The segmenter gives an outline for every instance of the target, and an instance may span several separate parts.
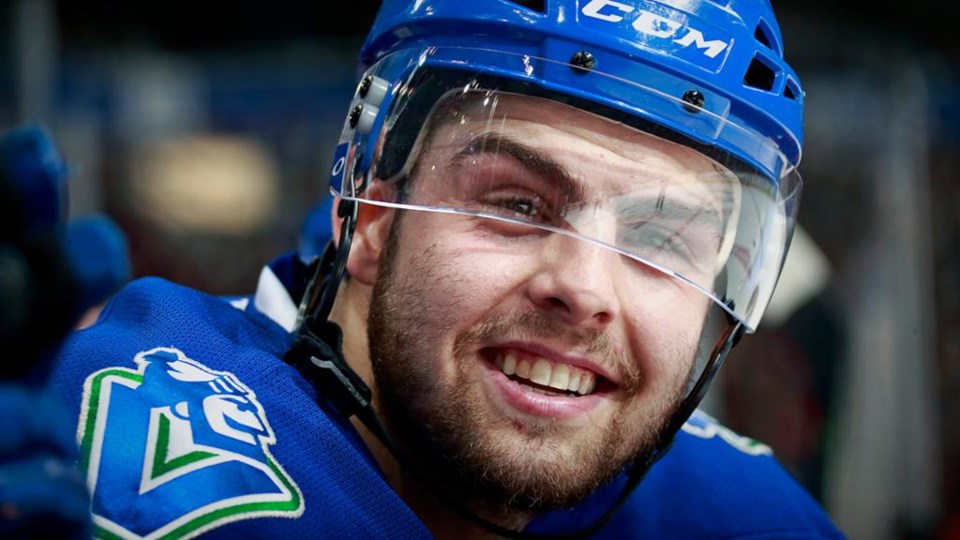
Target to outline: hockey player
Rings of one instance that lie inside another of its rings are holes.
[[[91,493],[93,531],[103,538],[217,537],[418,538],[516,537],[833,538],[842,536],[823,511],[760,444],[735,435],[696,409],[712,377],[741,336],[755,330],[772,293],[792,235],[799,197],[803,91],[784,57],[780,33],[767,0],[702,1],[596,0],[488,1],[386,0],[361,51],[363,72],[331,170],[335,242],[308,266],[298,257],[281,258],[264,270],[255,295],[231,303],[155,278],[136,280],[112,299],[95,325],[68,339],[53,377],[78,418],[79,464]]]

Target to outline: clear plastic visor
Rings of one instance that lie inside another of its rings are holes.
[[[709,156],[691,147],[659,137],[600,115],[549,99],[485,88],[469,87],[448,91],[430,110],[401,172],[390,178],[378,178],[375,167],[336,194],[343,197],[386,206],[472,216],[496,221],[495,234],[518,238],[548,232],[575,238],[613,251],[648,270],[667,275],[702,292],[753,332],[773,291],[793,229],[800,178],[793,169],[775,182],[718,151]],[[395,121],[388,115],[374,147],[380,149]]]

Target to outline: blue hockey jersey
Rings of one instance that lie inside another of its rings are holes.
[[[319,406],[315,389],[281,358],[291,343],[296,314],[295,298],[302,292],[302,276],[291,257],[263,270],[256,295],[227,301],[156,278],[134,280],[107,305],[96,324],[69,337],[54,371],[54,383],[78,418],[77,438],[81,452],[80,464],[92,495],[93,526],[99,538],[176,538],[203,535],[218,538],[430,538],[429,530],[392,490],[350,423]],[[615,518],[598,534],[599,538],[839,538],[843,537],[821,508],[777,462],[768,448],[732,433],[704,414],[696,413],[679,434],[673,448],[651,471]],[[574,530],[602,512],[617,487],[612,485],[575,509],[539,516],[529,528],[533,531]]]

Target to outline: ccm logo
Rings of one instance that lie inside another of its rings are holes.
[[[709,58],[715,58],[729,46],[729,42],[721,40],[706,40],[703,33],[693,28],[687,27],[681,23],[633,6],[612,0],[590,0],[581,10],[584,15],[596,19],[613,23],[618,23],[624,20],[625,16],[633,14],[636,10],[631,26],[638,32],[657,38],[665,39],[676,38],[671,41],[684,48],[693,45]]]

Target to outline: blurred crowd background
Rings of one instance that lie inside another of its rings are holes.
[[[899,3],[858,0],[773,0],[785,37],[786,55],[805,85],[807,113],[806,147],[801,169],[805,182],[798,235],[771,309],[756,335],[741,342],[704,406],[736,431],[766,442],[853,539],[960,539],[960,108],[960,19],[953,5],[929,0]],[[356,80],[355,54],[379,2],[235,1],[218,10],[179,0],[146,3],[98,1],[0,0],[0,128],[41,121],[54,135],[71,166],[70,209],[73,217],[107,212],[129,236],[134,275],[159,275],[215,294],[230,295],[252,291],[261,265],[283,251],[310,244],[303,225],[326,192],[326,173]]]

